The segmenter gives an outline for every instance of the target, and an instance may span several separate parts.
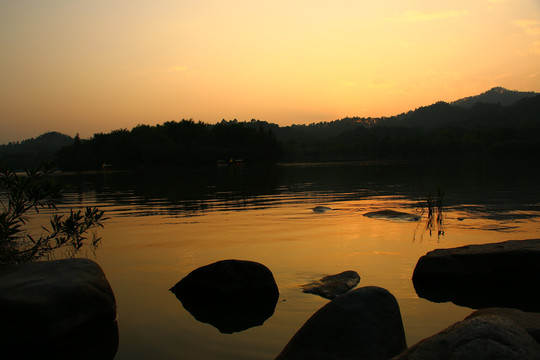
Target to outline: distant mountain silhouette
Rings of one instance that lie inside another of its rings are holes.
[[[70,136],[56,132],[47,132],[35,138],[24,140],[20,142],[11,142],[5,145],[0,145],[0,166],[14,168],[16,169],[34,167],[39,165],[44,162],[52,161],[56,152],[64,146],[72,144],[74,140]]]
[[[469,108],[473,106],[478,103],[495,104],[507,105],[511,105],[524,98],[531,97],[540,94],[535,92],[526,92],[511,90],[506,89],[502,87],[493,87],[493,88],[479,95],[467,97],[460,99],[450,103],[452,105]]]
[[[497,87],[478,95],[465,98],[450,103],[442,101],[394,116],[377,118],[348,117],[332,121],[285,126],[254,119],[248,122],[225,120],[213,125],[191,120],[173,121],[154,126],[140,125],[130,130],[115,130],[108,134],[98,133],[89,139],[72,138],[56,132],[46,133],[36,138],[0,146],[0,165],[18,169],[35,166],[46,161],[56,160],[56,165],[65,169],[101,169],[104,163],[120,169],[172,168],[215,165],[217,160],[243,159],[245,164],[265,164],[277,162],[336,161],[473,155],[520,159],[540,157],[540,93],[513,91]]]
[[[431,105],[420,107],[413,111],[388,118],[380,119],[376,122],[376,126],[397,127],[408,127],[429,128],[443,126],[462,120],[466,113],[470,112],[470,110],[450,105],[451,104],[441,101]]]
[[[440,102],[395,116],[371,119],[361,118],[349,118],[323,123],[285,127],[274,131],[282,146],[283,161],[340,161],[374,159],[392,159],[407,158],[469,156],[475,155],[492,157],[497,159],[510,158],[517,160],[531,159],[540,156],[540,94],[523,97],[510,105],[503,105],[499,102],[495,103],[477,102],[470,107],[456,106],[446,102]]]
[[[392,117],[372,118],[348,117],[328,122],[313,123],[308,125],[294,125],[283,127],[266,123],[262,126],[272,126],[278,140],[302,142],[306,140],[321,140],[360,128],[385,127],[432,128],[452,126],[469,127],[481,126],[496,127],[519,127],[539,122],[540,110],[539,104],[540,98],[540,93],[507,90],[501,87],[495,87],[479,95],[467,97],[450,103],[441,101],[425,106]]]
[[[376,120],[375,126],[419,128],[426,129],[446,127],[457,127],[472,128],[476,127],[509,128],[518,128],[526,126],[540,126],[540,93],[510,91],[500,88],[494,88],[480,95],[458,100],[462,104],[467,104],[467,106],[457,105],[453,103],[440,102],[395,116]]]

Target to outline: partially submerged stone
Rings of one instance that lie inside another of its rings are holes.
[[[181,302],[185,309],[191,313],[198,321],[210,324],[223,333],[230,333],[242,331],[252,327],[262,325],[274,312],[279,296],[279,292],[272,273],[266,266],[256,262],[239,260],[224,260],[195,269],[170,289]]]
[[[333,210],[329,207],[323,206],[317,206],[313,208],[312,207],[312,211],[316,213],[324,213],[328,211]]]
[[[289,359],[300,360],[347,360],[351,359],[376,360],[388,359],[398,354],[406,349],[406,341],[399,306],[394,296],[385,289],[371,286],[353,290],[333,300],[317,311],[297,332],[275,360],[285,360]]]
[[[459,305],[475,308],[494,307],[505,307],[516,308],[527,311],[540,311],[540,279],[537,275],[540,271],[540,239],[532,240],[515,240],[498,243],[479,245],[470,245],[462,247],[447,249],[438,249],[430,252],[420,258],[414,270],[412,279],[416,291],[418,295],[431,301],[440,302],[451,301]]]
[[[93,339],[92,351],[97,354],[95,358],[112,359],[117,351],[118,337],[116,322],[116,305],[113,292],[102,270],[95,262],[85,259],[68,259],[15,265],[0,265],[0,348],[3,354],[16,354],[18,359],[33,356],[61,359],[66,358],[86,358],[88,350],[84,349],[87,339]]]
[[[303,292],[315,294],[328,299],[333,299],[343,294],[357,286],[360,281],[360,277],[357,272],[350,270],[338,274],[326,276],[317,281],[308,284],[302,285]]]
[[[540,345],[522,328],[512,321],[504,317],[489,315],[484,315],[466,319],[451,326],[437,334],[421,341],[392,360],[491,360],[495,359],[516,360],[540,360]]]
[[[365,213],[364,216],[371,218],[387,220],[398,221],[413,222],[418,221],[422,218],[420,216],[415,214],[411,214],[403,212],[391,210],[385,209],[387,210],[383,210]]]

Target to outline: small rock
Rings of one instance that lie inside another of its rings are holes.
[[[357,286],[360,281],[360,277],[357,272],[349,270],[338,274],[326,276],[319,280],[308,284],[302,285],[304,293],[312,293],[328,299],[333,299],[343,294]]]
[[[411,222],[418,221],[422,218],[419,215],[411,214],[403,212],[391,210],[380,210],[382,211],[377,211],[365,213],[364,216],[371,218],[382,219],[387,220],[400,221]]]
[[[313,208],[312,207],[312,211],[316,213],[324,213],[328,211],[333,210],[329,207],[323,206],[317,206]]]
[[[385,289],[371,286],[356,289],[336,298],[317,311],[297,332],[275,360],[339,360],[359,359],[368,360],[381,360],[388,359],[398,354],[406,349],[406,341],[399,306],[394,296]]]

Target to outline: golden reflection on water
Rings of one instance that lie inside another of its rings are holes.
[[[417,297],[410,279],[417,259],[431,249],[535,237],[539,228],[537,220],[510,224],[516,227],[511,233],[484,230],[495,224],[486,219],[459,219],[463,214],[452,211],[446,213],[446,235],[438,239],[424,230],[424,222],[396,222],[364,217],[363,213],[374,210],[391,209],[413,212],[412,204],[400,199],[383,197],[321,204],[334,209],[322,214],[312,212],[312,204],[283,203],[279,206],[260,209],[254,208],[241,211],[214,211],[191,217],[176,217],[168,215],[136,216],[114,216],[116,209],[110,208],[111,218],[101,232],[104,241],[95,258],[105,271],[117,298],[119,319],[120,346],[116,359],[273,359],[305,321],[328,300],[302,292],[300,285],[326,275],[349,270],[356,270],[361,276],[360,286],[374,285],[384,287],[396,296],[400,305],[409,346],[468,315],[472,310],[447,303],[436,304]],[[225,336],[208,324],[198,323],[182,306],[168,289],[194,269],[222,259],[238,259],[256,261],[266,265],[273,273],[280,290],[280,297],[274,315],[262,326]]]

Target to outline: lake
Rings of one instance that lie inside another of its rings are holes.
[[[357,271],[361,278],[359,286],[379,286],[388,289],[398,300],[409,346],[463,318],[474,310],[449,303],[433,303],[417,296],[411,281],[412,272],[419,257],[434,249],[518,239],[537,238],[540,230],[540,174],[532,164],[495,164],[482,161],[458,162],[406,163],[384,162],[310,164],[285,164],[269,167],[219,168],[154,172],[59,173],[55,178],[67,186],[61,209],[84,206],[96,206],[105,211],[109,219],[98,233],[102,238],[101,246],[88,256],[98,262],[106,274],[115,294],[118,308],[119,346],[115,359],[273,359],[308,318],[329,301],[316,295],[303,293],[300,286],[323,276],[349,270]],[[272,271],[280,291],[280,296],[273,315],[264,324],[234,334],[223,334],[211,325],[197,321],[182,305],[169,289],[194,269],[224,259],[236,259],[260,262]],[[426,229],[426,196],[437,197],[437,188],[444,192],[444,222]],[[364,212],[390,209],[422,215],[420,222],[398,222],[364,217]],[[314,206],[326,206],[333,209],[322,214],[311,211]]]

